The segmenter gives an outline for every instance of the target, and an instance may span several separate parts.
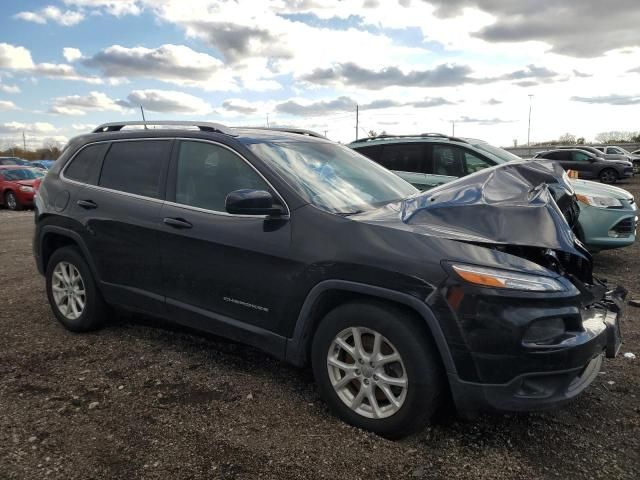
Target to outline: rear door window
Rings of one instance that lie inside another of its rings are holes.
[[[576,152],[573,152],[573,160],[576,161],[586,162],[590,160],[591,157],[587,154],[583,152],[578,151],[574,151]]]
[[[392,170],[397,171],[423,173],[426,171],[425,148],[423,144],[417,143],[406,143],[400,144],[385,145],[382,152],[379,163],[386,168]]]
[[[69,165],[64,172],[64,176],[68,179],[88,184],[96,185],[99,177],[101,164],[105,153],[110,144],[105,142],[96,144],[89,145],[84,148],[74,157]]]
[[[171,140],[141,140],[139,141],[125,141],[112,143],[110,148],[104,160],[99,183],[102,187],[152,198],[162,198],[164,194],[164,181],[170,153]]]
[[[548,152],[543,154],[541,158],[545,158],[555,160],[563,160],[567,161],[571,160],[571,152],[569,151],[564,150],[560,150],[558,151]]]
[[[360,147],[354,150],[358,151],[357,152],[365,156],[378,163],[380,163],[380,159],[383,148],[383,145],[373,145],[371,146]]]
[[[437,175],[456,177],[461,177],[465,175],[464,155],[464,151],[460,148],[456,146],[445,144],[434,144],[432,148],[433,173]]]
[[[470,174],[489,167],[493,166],[493,164],[482,158],[468,151],[464,150],[464,162],[465,166],[466,174]]]

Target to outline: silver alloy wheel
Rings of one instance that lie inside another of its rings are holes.
[[[15,210],[17,207],[17,200],[15,196],[12,192],[8,192],[6,196],[7,207],[11,210]]]
[[[389,340],[378,332],[364,327],[350,327],[337,334],[330,346],[327,357],[327,366],[330,381],[337,395],[351,410],[365,417],[378,419],[390,417],[399,411],[405,401],[408,389],[408,379],[402,359],[398,351]]]
[[[54,269],[51,285],[54,300],[57,308],[67,319],[72,320],[76,319],[83,314],[86,303],[86,295],[85,286],[81,275],[78,269],[72,264],[61,260]]]

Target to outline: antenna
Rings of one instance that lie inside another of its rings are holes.
[[[140,103],[140,108],[144,125],[145,130],[149,128],[147,126],[146,124],[146,120],[143,107]]]

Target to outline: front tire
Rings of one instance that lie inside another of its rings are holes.
[[[440,400],[445,390],[441,365],[434,343],[423,327],[415,317],[401,308],[379,302],[352,302],[335,308],[321,320],[313,339],[312,350],[312,367],[321,396],[335,414],[348,423],[388,438],[400,438],[420,429],[428,422],[440,404]]]
[[[610,168],[606,168],[600,172],[599,177],[599,178],[601,182],[607,184],[611,184],[615,183],[618,179],[618,175],[615,169]]]
[[[79,251],[74,247],[64,247],[55,251],[48,262],[46,273],[46,290],[50,305],[57,319],[69,330],[76,332],[84,332],[94,330],[102,326],[108,315],[109,310],[100,293],[87,263]]]
[[[5,195],[5,204],[8,209],[14,211],[19,211],[23,209],[23,208],[19,200],[14,192],[10,191],[8,191]]]

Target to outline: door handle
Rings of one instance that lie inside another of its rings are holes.
[[[193,225],[189,222],[185,220],[180,218],[175,218],[167,217],[163,219],[164,223],[175,228],[182,229],[188,229],[193,227]]]
[[[96,203],[91,200],[78,200],[76,204],[85,209],[94,209],[98,207]]]

